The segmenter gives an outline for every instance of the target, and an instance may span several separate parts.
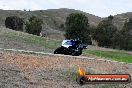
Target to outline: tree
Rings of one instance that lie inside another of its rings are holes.
[[[88,27],[89,28],[88,18],[84,15],[81,13],[73,13],[69,15],[66,19],[65,26],[66,32],[65,37],[69,39],[72,39],[79,38],[83,41],[82,42],[86,43],[90,43],[91,41],[90,42],[89,31]]]
[[[98,42],[99,46],[108,47],[113,47],[114,41],[113,42],[113,37],[114,37],[117,31],[117,29],[112,23],[112,19],[113,19],[110,15],[109,18],[106,20],[101,21],[98,25],[96,31],[93,36],[94,39]]]
[[[118,45],[116,45],[120,47],[120,49],[131,50],[132,50],[132,17],[131,19],[130,17],[129,22],[125,22],[123,27],[121,31],[120,30],[118,34],[120,34],[116,36],[116,40],[117,38],[119,39],[115,42],[118,42]]]
[[[24,21],[22,18],[15,16],[9,16],[11,17],[7,17],[5,21],[5,26],[8,28],[18,31],[23,31],[23,27]]]
[[[42,27],[43,21],[35,16],[34,16],[30,17],[30,18],[28,22],[26,22],[26,31],[31,34],[38,35],[39,35],[42,29]]]
[[[108,17],[108,21],[113,22],[111,21],[115,18],[111,15],[109,16]]]

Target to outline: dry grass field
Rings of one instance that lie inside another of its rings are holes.
[[[78,66],[83,67],[85,68],[88,74],[93,74],[91,73],[97,74],[95,73],[106,74],[122,74],[120,73],[126,74],[124,73],[129,74],[132,76],[132,64],[125,64],[117,62],[113,62],[109,61],[94,59],[86,57],[81,56],[77,57],[68,56],[60,55],[46,55],[32,54],[26,53],[26,54],[15,52],[0,51],[0,88],[130,88],[132,87],[132,83],[126,84],[88,84],[81,86],[80,85],[76,83],[76,77],[78,69]]]

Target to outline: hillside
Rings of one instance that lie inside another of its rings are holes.
[[[105,54],[99,51],[100,52],[94,52],[89,50],[102,50],[100,47],[94,47],[96,46],[91,47],[89,46],[87,50],[83,51],[83,55],[77,57],[75,56],[56,55],[52,54],[54,50],[55,49],[60,46],[61,42],[63,38],[63,33],[64,33],[61,29],[57,29],[56,22],[58,23],[62,23],[64,22],[67,15],[68,14],[74,10],[63,11],[65,10],[61,9],[60,10],[33,11],[35,12],[27,11],[5,11],[1,10],[0,17],[0,21],[2,26],[0,26],[0,79],[0,88],[37,88],[35,87],[44,88],[130,88],[132,87],[132,83],[126,84],[94,84],[96,85],[90,84],[82,86],[81,86],[76,83],[76,78],[77,74],[78,66],[82,67],[86,67],[85,68],[88,74],[122,74],[130,74],[132,77],[132,64],[123,63],[117,62],[119,60],[112,59],[107,57],[106,55],[118,58],[118,55],[123,54],[123,57],[121,55],[121,59],[122,58],[127,57],[128,54],[131,59],[131,53],[124,54],[126,51],[120,52],[122,53],[114,52],[106,52],[109,51],[114,51],[113,49],[109,49],[103,48]],[[48,38],[46,37],[42,37],[22,32],[18,31],[15,31],[4,27],[4,23],[3,23],[6,16],[16,15],[26,19],[33,15],[32,14],[36,15],[42,18],[45,23],[43,26],[44,33],[48,33]],[[99,21],[96,21],[96,16],[91,15],[89,14],[92,19],[91,24],[97,24],[95,23]],[[22,50],[38,52],[41,52],[41,54],[37,53],[37,54],[30,52],[22,52],[22,51]],[[21,51],[21,52],[13,51],[9,50],[10,49],[17,50]],[[112,56],[116,54],[117,54],[117,56]],[[102,56],[106,56],[105,58]],[[93,19],[92,16],[94,17]],[[97,54],[99,55],[94,55]],[[115,61],[110,61],[113,60]]]
[[[1,25],[4,25],[4,21],[7,16],[11,16],[15,15],[23,18],[27,20],[27,19],[33,15],[40,17],[44,22],[46,27],[47,26],[48,28],[48,26],[53,27],[57,25],[59,26],[59,25],[64,23],[67,16],[71,13],[82,13],[86,15],[89,19],[90,24],[97,25],[98,22],[100,22],[101,18],[97,16],[95,16],[91,14],[83,12],[78,10],[71,9],[67,9],[61,8],[63,9],[54,9],[44,10],[28,11],[12,10],[0,10],[0,21]]]
[[[102,20],[106,18],[102,18],[88,13],[78,10],[70,9],[62,8],[60,9],[53,9],[43,10],[29,11],[13,10],[0,10],[0,26],[4,26],[4,22],[6,18],[6,17],[11,16],[18,16],[24,19],[25,19],[25,21],[29,19],[32,15],[34,15],[42,19],[44,23],[43,26],[43,33],[46,35],[51,36],[49,37],[53,38],[58,35],[62,37],[59,39],[63,39],[64,38],[63,35],[64,34],[63,30],[60,26],[65,23],[66,17],[71,13],[81,13],[85,14],[88,18],[91,25],[95,25],[95,26]],[[117,29],[121,29],[123,26],[124,22],[128,20],[130,18],[132,18],[132,13],[130,12],[126,13],[118,14],[114,16],[114,21],[113,19],[114,24],[119,28]]]
[[[12,30],[7,28],[5,28],[1,26],[0,27],[0,48],[11,49],[20,49],[25,50],[36,51],[51,52],[61,44],[61,42],[60,44],[61,40],[51,39],[43,37],[36,36],[31,34],[26,33]]]
[[[121,29],[123,26],[125,22],[129,20],[129,18],[132,18],[132,12],[126,12],[128,13],[124,13],[115,15],[113,21],[115,25],[116,25],[119,30],[121,30]]]
[[[18,16],[26,20],[24,21],[27,21],[32,15],[33,17],[33,15],[38,17],[43,20],[44,24],[43,25],[43,31],[42,31],[44,35],[46,35],[48,37],[58,39],[64,39],[64,30],[60,27],[62,23],[63,24],[64,24],[67,16],[71,13],[81,13],[85,14],[88,18],[89,19],[89,23],[93,25],[97,25],[101,20],[101,18],[88,13],[83,12],[78,10],[70,9],[66,9],[62,8],[64,9],[55,9],[43,10],[29,11],[13,10],[0,10],[0,26],[4,26],[4,24],[6,17],[11,16]]]
[[[101,21],[101,17],[96,16],[82,11],[78,10],[70,9],[63,8],[61,9],[50,9],[45,11],[49,13],[55,18],[56,21],[61,21],[59,22],[64,23],[66,19],[67,16],[72,13],[81,13],[85,14],[88,18],[89,19],[89,23],[92,25],[96,25]]]

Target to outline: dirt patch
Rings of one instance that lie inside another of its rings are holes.
[[[25,54],[13,53],[5,52],[1,52],[0,55],[0,78],[3,80],[0,80],[0,87],[5,88],[9,87],[12,88],[20,87],[27,88],[103,88],[101,87],[106,88],[104,87],[111,88],[115,87],[118,88],[130,88],[132,87],[132,83],[126,84],[128,85],[122,84],[101,84],[91,85],[93,84],[85,85],[81,86],[77,84],[75,80],[76,76],[76,71],[77,73],[78,66],[83,67],[87,70],[88,73],[99,73],[104,74],[104,73],[108,74],[113,73],[126,73],[132,75],[132,65],[129,64],[115,63],[109,61],[105,61],[93,59],[86,58],[80,57],[65,56],[57,55],[35,55],[31,54],[29,55]]]

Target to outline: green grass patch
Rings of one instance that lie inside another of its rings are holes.
[[[25,43],[28,44],[34,44],[38,46],[43,47],[50,49],[54,49],[60,46],[61,42],[61,40],[57,40],[49,39],[47,41],[45,37],[42,37],[34,35],[21,32],[13,31],[9,31],[11,32],[3,32],[2,36],[3,35],[9,38],[11,38],[18,41],[19,42]]]
[[[94,55],[108,59],[117,61],[121,62],[132,63],[132,55],[127,53],[128,52],[118,51],[107,51],[93,50],[86,50],[82,53],[85,55],[91,54]]]

